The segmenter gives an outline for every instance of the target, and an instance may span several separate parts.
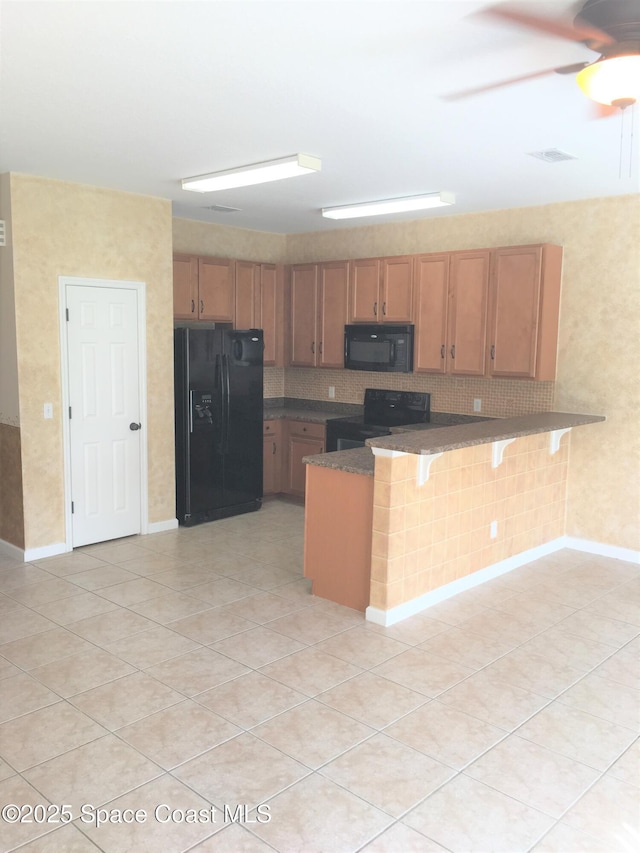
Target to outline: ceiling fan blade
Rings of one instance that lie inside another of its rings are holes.
[[[567,20],[543,17],[521,11],[514,7],[507,4],[500,4],[481,11],[477,14],[497,17],[533,29],[573,41],[582,42],[594,42],[602,45],[613,44],[616,40],[607,33],[595,27],[579,17],[573,22]]]
[[[576,74],[577,73],[593,63],[587,62],[581,62],[559,67],[555,69],[555,72],[562,75]]]
[[[444,101],[453,101],[462,99],[493,90],[545,76],[554,73],[556,69],[552,68],[541,71],[534,72],[494,83],[472,88],[463,91],[441,96]]]
[[[599,119],[608,118],[616,115],[620,115],[621,111],[620,107],[602,104],[598,102],[592,101],[590,106],[591,110],[591,119]]]

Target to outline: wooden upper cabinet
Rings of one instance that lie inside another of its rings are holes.
[[[290,365],[295,366],[315,367],[316,363],[316,348],[317,286],[318,269],[316,264],[291,266],[290,291],[290,320],[291,324],[290,339]]]
[[[262,328],[261,317],[260,286],[260,264],[244,261],[235,261],[235,315],[234,326],[238,329]]]
[[[173,313],[175,319],[194,320],[198,318],[198,264],[197,257],[189,255],[174,255],[173,262]]]
[[[198,257],[199,294],[199,319],[232,323],[234,319],[234,261],[227,259],[203,257]]]
[[[280,366],[284,365],[283,356],[283,312],[282,308],[283,288],[283,269],[281,265],[269,264],[260,264],[260,326],[264,332],[264,366]]]
[[[449,285],[448,351],[446,356],[449,360],[448,372],[455,375],[484,376],[486,371],[487,317],[488,306],[490,249],[477,251],[455,252],[451,254]]]
[[[491,274],[491,293],[488,368],[489,375],[498,377],[555,380],[562,256],[562,248],[554,245],[535,245],[494,249]]]
[[[414,371],[446,373],[449,361],[448,357],[447,334],[450,254],[430,254],[418,256],[415,260],[414,307],[415,331],[414,356]]]
[[[351,271],[350,318],[352,322],[378,322],[379,318],[380,259],[359,259],[352,262]]]
[[[347,321],[348,303],[349,261],[318,264],[296,265],[291,268],[290,289],[290,311],[291,329],[290,366],[344,368],[344,327]]]
[[[413,256],[400,256],[381,259],[381,308],[378,312],[378,319],[382,322],[410,323],[412,319],[412,297],[414,260]]]
[[[412,312],[413,256],[398,256],[385,258],[361,259],[352,261],[350,309],[350,322],[399,323],[411,323]]]
[[[318,340],[316,365],[320,367],[344,368],[344,327],[348,320],[348,297],[349,261],[324,263],[319,265],[318,284],[318,307],[317,326]]]

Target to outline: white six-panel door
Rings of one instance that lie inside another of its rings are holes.
[[[69,446],[70,452],[73,547],[139,533],[141,529],[141,429],[131,429],[140,423],[138,324],[138,293],[127,288],[66,285],[69,414]]]

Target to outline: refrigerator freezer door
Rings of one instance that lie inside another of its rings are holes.
[[[224,331],[224,369],[229,392],[226,415],[225,444],[225,502],[230,505],[246,505],[258,502],[257,507],[262,496],[263,402],[263,330]]]

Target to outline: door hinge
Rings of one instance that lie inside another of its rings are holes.
[[[73,418],[72,417],[72,408],[73,407],[69,406],[69,419]]]
[[[69,309],[67,308],[65,309],[66,313],[66,321],[69,321]]]
[[[74,508],[74,503],[72,500],[71,505],[71,511],[73,515],[75,511]]]

